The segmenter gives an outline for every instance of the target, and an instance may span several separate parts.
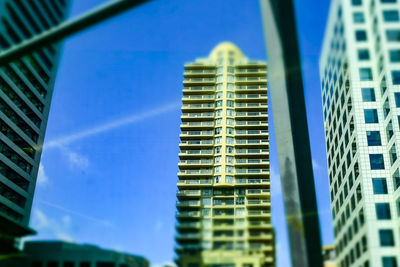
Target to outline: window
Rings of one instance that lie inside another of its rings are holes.
[[[384,159],[382,154],[370,154],[369,156],[370,160],[370,164],[371,170],[376,170],[383,169],[385,168],[384,163]]]
[[[231,146],[227,146],[226,149],[226,153],[234,153],[234,148]]]
[[[215,106],[218,107],[222,107],[222,100],[218,100],[218,102],[217,100]]]
[[[354,12],[353,15],[353,19],[354,23],[364,23],[365,19],[364,21],[364,16],[362,12]]]
[[[393,246],[394,246],[394,240],[393,231],[390,229],[381,229],[380,231],[379,229],[380,244],[382,247]]]
[[[234,105],[234,101],[230,100],[227,100],[227,106],[229,107],[233,107]]]
[[[388,203],[377,203],[375,204],[377,219],[380,220],[389,220],[391,219],[390,204]]]
[[[227,130],[227,134],[233,135],[234,133],[234,129],[230,127],[227,127],[226,130]]]
[[[390,159],[391,163],[392,166],[397,159],[396,147],[395,144],[393,144],[389,152]]]
[[[391,257],[385,256],[386,257],[382,257],[382,267],[396,267],[398,266],[397,263],[396,257],[392,256]]]
[[[374,88],[362,88],[362,98],[364,102],[372,102],[376,101],[375,92],[374,93]]]
[[[393,85],[400,85],[400,71],[392,71],[392,81]]]
[[[388,42],[396,42],[400,41],[400,30],[387,30],[386,33],[386,35]]]
[[[387,11],[383,11],[383,17],[385,22],[395,22],[399,21],[399,14],[397,10],[385,10]]]
[[[373,189],[373,193],[376,194],[386,194],[388,193],[387,184],[386,178],[373,178],[372,181]]]
[[[227,118],[227,125],[234,125],[235,120],[231,118]]]
[[[381,146],[381,139],[380,132],[378,131],[367,131],[366,136],[367,134],[367,140],[368,146]]]
[[[365,123],[376,123],[380,122],[378,120],[377,110],[375,109],[365,109],[364,111]]]
[[[353,6],[361,6],[362,4],[362,0],[353,0],[351,1]]]
[[[218,109],[217,111],[216,109],[215,115],[218,116],[222,116],[223,112],[222,109]]]
[[[226,168],[226,172],[229,173],[233,173],[234,171],[234,167],[232,166],[227,165]]]
[[[215,134],[217,135],[222,133],[222,127],[219,127],[215,128]]]
[[[399,92],[395,92],[397,93],[394,93],[394,95],[396,107],[400,107],[400,93]]]
[[[216,94],[216,98],[219,99],[223,97],[223,92],[217,92]]]
[[[360,68],[359,73],[361,82],[362,81],[371,81],[373,80],[372,71],[370,68]]]
[[[393,173],[392,177],[393,181],[394,191],[396,191],[400,186],[400,178],[399,169],[398,169]]]
[[[357,30],[355,33],[356,40],[359,41],[366,41],[367,39],[367,34],[365,30]]]
[[[227,116],[234,116],[235,112],[234,114],[234,110],[230,109],[227,109]]]
[[[219,146],[215,146],[217,147],[214,147],[214,153],[221,153],[221,148],[223,147]]]
[[[395,3],[398,1],[396,0],[381,0],[381,3]]]
[[[368,49],[359,49],[358,52],[358,59],[361,60],[369,60],[370,58],[370,57]]]
[[[396,49],[398,50],[390,50],[389,53],[390,58],[390,62],[396,63],[400,62],[400,50]]]

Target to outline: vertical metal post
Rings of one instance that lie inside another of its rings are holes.
[[[299,53],[293,0],[260,0],[262,11],[268,58],[268,78],[271,97],[281,180],[289,238],[292,266],[301,267],[322,267],[322,255],[319,224],[310,148],[303,87],[301,64]]]

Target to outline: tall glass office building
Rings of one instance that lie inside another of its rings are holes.
[[[60,44],[54,44],[41,49],[34,53],[1,67],[0,72],[0,245],[1,251],[12,249],[15,238],[34,232],[28,228],[30,214],[41,154],[41,149],[43,142],[47,121],[60,52]],[[37,0],[33,1],[17,0],[0,0],[0,48],[4,50],[60,23],[66,17],[69,0]]]
[[[234,44],[225,42],[214,48],[209,57],[185,65],[183,89],[180,143],[177,203],[177,220],[176,249],[178,265],[184,267],[219,266],[274,266],[274,237],[271,222],[268,117],[266,68],[265,62],[248,60]]]
[[[320,72],[322,87],[323,111],[324,117],[332,215],[334,223],[335,249],[338,263],[343,267],[352,266],[391,267],[400,265],[400,178],[398,153],[400,148],[400,133],[399,129],[400,109],[400,0],[332,0],[320,64]]]

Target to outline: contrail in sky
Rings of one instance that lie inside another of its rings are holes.
[[[55,139],[45,143],[44,146],[46,148],[59,147],[81,139],[111,130],[143,120],[152,117],[154,117],[173,110],[180,107],[181,103],[172,103],[174,104],[169,104],[152,110],[146,111],[142,113],[132,115],[115,121],[96,126],[92,128],[88,129]]]

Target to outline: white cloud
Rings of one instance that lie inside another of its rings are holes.
[[[85,156],[77,153],[64,146],[62,146],[61,149],[62,153],[67,157],[69,163],[72,168],[76,167],[80,169],[87,169],[89,166],[89,159]]]
[[[105,132],[143,120],[152,117],[157,116],[180,107],[180,103],[172,103],[174,104],[169,104],[152,110],[146,111],[142,113],[131,115],[127,117],[111,122],[103,124],[78,132],[62,137],[50,141],[45,144],[44,147],[47,148],[64,146],[65,145],[81,139],[101,133]]]
[[[155,231],[158,232],[163,228],[164,223],[162,221],[158,220],[155,225]]]
[[[33,228],[40,232],[44,232],[52,238],[55,238],[59,240],[70,242],[74,242],[74,239],[69,232],[69,230],[71,223],[71,218],[67,215],[63,216],[63,217],[58,219],[54,218],[49,218],[45,213],[38,209],[34,209],[32,213],[33,214],[32,223],[32,228]]]
[[[45,172],[44,165],[41,163],[40,163],[38,172],[37,181],[37,185],[38,185],[42,186],[47,184],[49,181],[49,179]]]

